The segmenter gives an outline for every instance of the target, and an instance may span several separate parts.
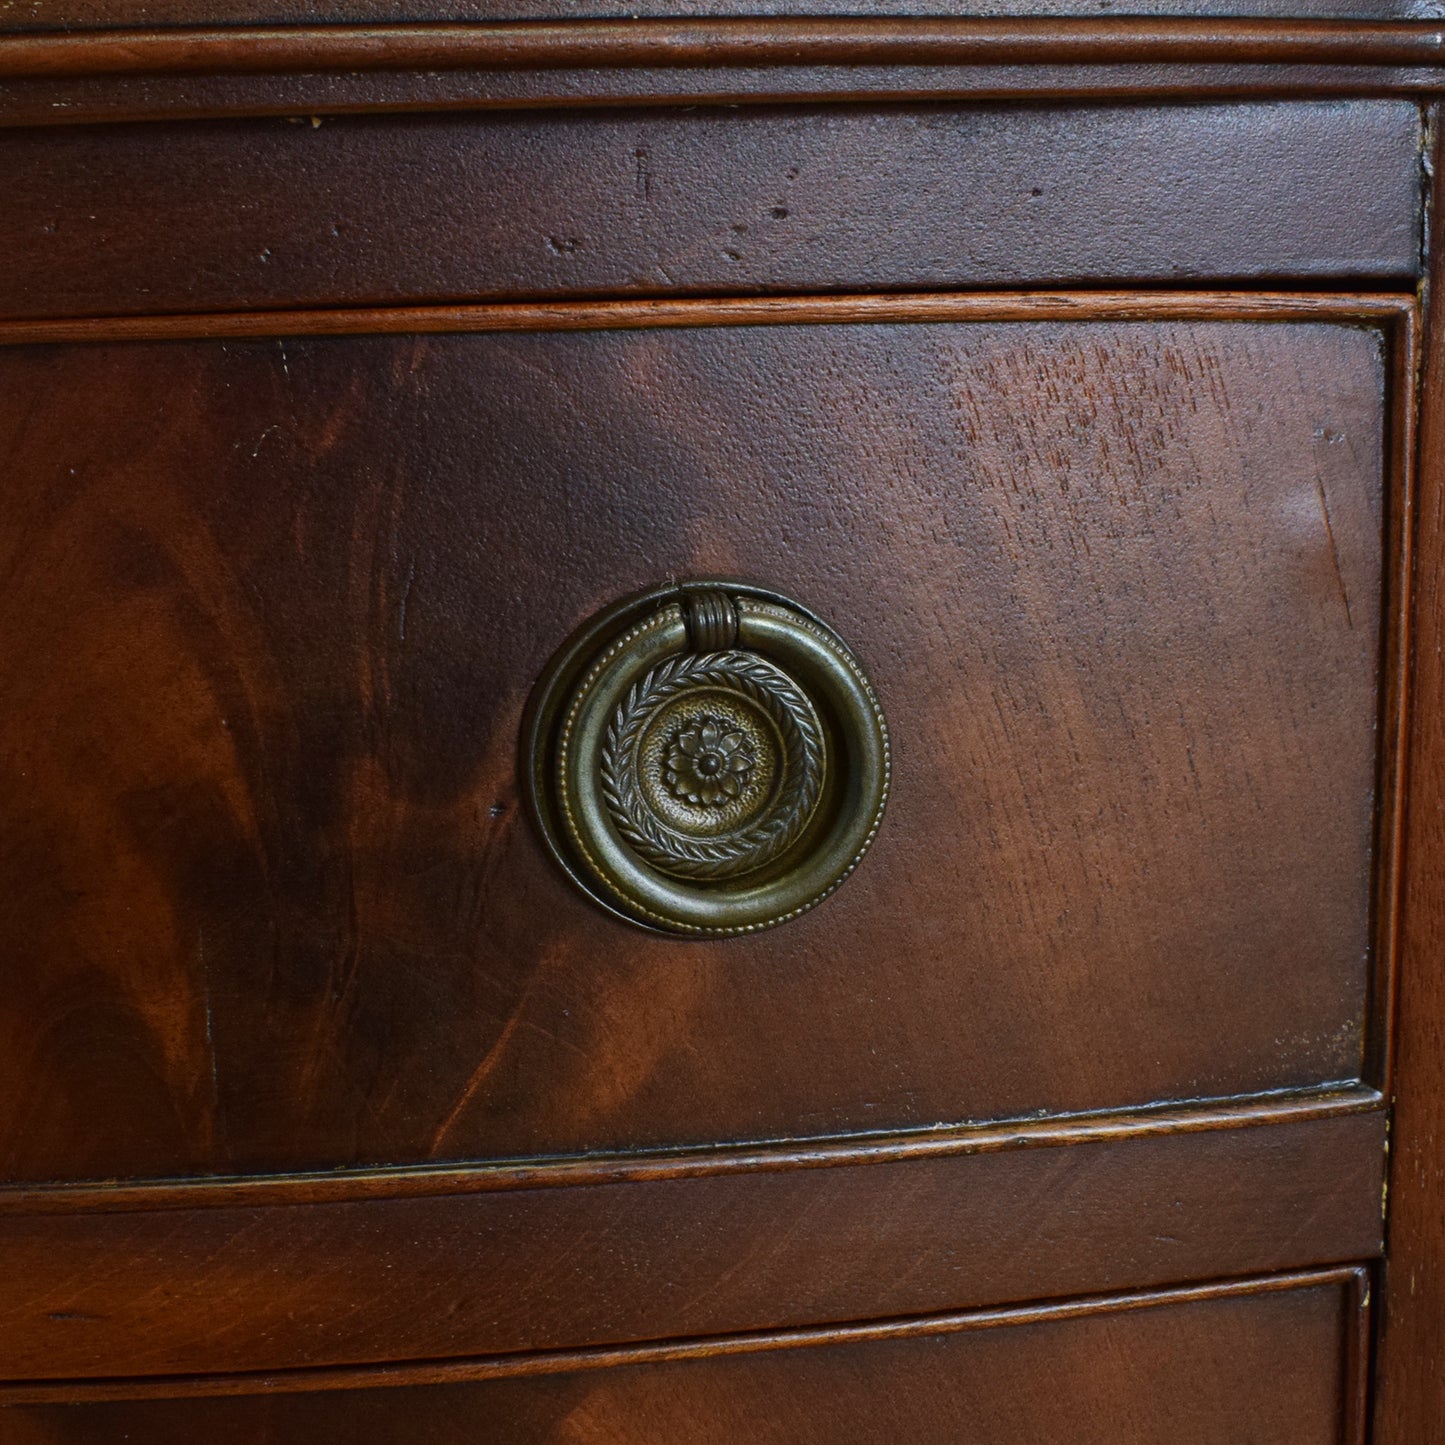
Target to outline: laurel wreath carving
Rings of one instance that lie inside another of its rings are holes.
[[[634,684],[609,725],[602,747],[599,772],[602,796],[620,834],[643,859],[668,874],[697,879],[728,877],[766,865],[794,843],[817,807],[824,780],[824,741],[811,706],[796,685],[772,665],[751,654],[735,651],[681,656],[664,663]],[[701,687],[718,688],[744,696],[760,706],[779,727],[784,753],[778,796],[767,813],[751,826],[714,839],[689,839],[661,823],[647,806],[636,777],[639,737],[654,711],[677,695]]]

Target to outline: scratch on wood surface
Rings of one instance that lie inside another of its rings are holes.
[[[1322,478],[1317,473],[1314,479],[1325,528],[1331,562],[1344,609],[1348,626],[1354,628],[1351,604],[1342,571],[1338,549],[1329,509],[1327,495]],[[1327,435],[1324,440],[1329,440]]]
[[[214,1037],[213,1018],[214,1014],[209,970],[205,953],[203,929],[197,928],[196,954],[202,992],[205,1041],[208,1058],[211,1089],[210,1144],[214,1147],[220,1111],[220,1093],[218,1063]]]
[[[408,607],[414,584],[416,569],[416,564],[414,558],[410,565],[406,583],[399,607],[399,640],[404,642],[406,638],[406,624]]]
[[[499,1063],[522,1021],[522,1014],[535,984],[535,977],[527,988],[507,1022],[491,1046],[468,1078],[452,1107],[431,1138],[429,1152],[433,1157],[442,1149],[444,1142],[465,1112],[475,1096]]]

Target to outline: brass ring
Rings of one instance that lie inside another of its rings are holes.
[[[607,609],[557,654],[533,695],[524,732],[530,805],[549,849],[573,880],[598,902],[639,926],[675,934],[718,937],[754,932],[796,917],[822,901],[852,872],[877,833],[889,787],[889,744],[880,705],[860,665],[838,635],[796,602],[747,584],[705,581],[656,591]]]

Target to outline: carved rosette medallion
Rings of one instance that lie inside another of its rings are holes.
[[[610,721],[601,755],[602,792],[612,823],[641,858],[662,872],[678,878],[735,878],[764,867],[791,845],[806,827],[820,800],[826,768],[826,747],[822,726],[812,702],[783,671],[759,655],[730,651],[683,656],[664,663],[635,684]]]

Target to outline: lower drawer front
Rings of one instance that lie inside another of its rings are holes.
[[[9,1445],[92,1445],[129,1439],[156,1445],[305,1442],[309,1445],[406,1445],[485,1440],[499,1445],[622,1441],[644,1445],[903,1441],[916,1445],[1158,1442],[1162,1445],[1339,1445],[1353,1439],[1354,1368],[1366,1318],[1361,1273],[1341,1270],[1199,1291],[1099,1301],[1071,1307],[962,1316],[853,1331],[826,1343],[809,1336],[717,1345],[714,1353],[607,1363],[605,1356],[570,1357],[589,1366],[540,1375],[384,1388],[213,1398],[18,1405],[0,1413],[0,1440]]]

